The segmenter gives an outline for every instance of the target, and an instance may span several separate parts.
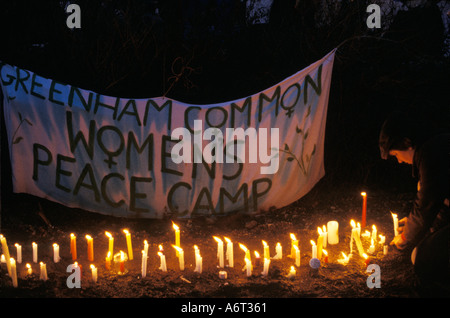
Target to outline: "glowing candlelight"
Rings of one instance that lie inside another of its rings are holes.
[[[15,262],[14,258],[10,258],[9,261],[11,269],[11,275],[13,286],[13,287],[17,288],[18,286],[17,274],[16,265],[16,260]]]
[[[323,236],[323,248],[326,248],[327,247],[328,235],[327,229],[325,225],[324,224],[322,228]]]
[[[172,221],[172,225],[174,230],[175,230],[175,246],[181,247],[180,242],[180,230],[178,226]]]
[[[195,257],[195,262],[196,266],[195,267],[194,272],[202,273],[202,258],[200,252],[200,251],[197,245],[194,245]]]
[[[219,271],[219,278],[222,279],[227,279],[227,272],[225,271]]]
[[[48,279],[47,274],[46,264],[42,262],[40,262],[40,280],[42,280],[46,281]]]
[[[82,273],[82,266],[77,263],[79,262],[74,262],[74,269],[76,270],[77,267],[79,270],[80,275],[80,279],[81,279]]]
[[[388,245],[384,245],[383,248],[383,255],[387,255],[388,253]]]
[[[312,246],[312,258],[317,258],[317,247],[316,243],[312,240],[310,242]]]
[[[255,266],[259,266],[260,262],[260,254],[256,251],[254,251],[255,257]]]
[[[380,237],[379,244],[383,245],[385,242],[385,236],[381,234],[379,234],[379,239]]]
[[[328,263],[328,254],[326,250],[323,250],[324,259],[323,257],[324,263]]]
[[[148,255],[148,251],[149,245],[147,241],[148,240],[144,240],[144,250],[147,255]]]
[[[251,261],[251,257],[250,252],[245,245],[244,245],[240,243],[239,242],[239,246],[245,253],[245,259],[247,259]]]
[[[363,253],[362,257],[365,259],[364,262],[364,263],[367,267],[370,263],[370,259],[368,255],[364,253]]]
[[[395,236],[398,236],[399,235],[398,230],[398,215],[394,213],[391,212],[391,213],[393,220],[394,226],[394,230]]]
[[[21,264],[22,262],[22,246],[20,244],[16,243],[15,245],[17,254],[17,263]]]
[[[217,256],[219,260],[219,267],[222,268],[224,267],[224,250],[223,241],[219,238],[215,236],[213,236],[214,240],[218,243],[217,252]]]
[[[30,264],[28,263],[26,263],[27,273],[27,275],[31,275],[32,273],[32,269]]]
[[[270,259],[266,258],[264,258],[264,264],[263,269],[262,276],[264,276],[264,277],[268,275],[269,267],[270,263]]]
[[[179,264],[180,270],[184,270],[184,252],[182,248],[178,246],[172,245],[175,249],[177,252],[179,260]]]
[[[280,243],[278,242],[275,248],[276,253],[274,257],[271,258],[273,259],[282,259],[282,247]]]
[[[297,239],[296,240],[296,236],[292,233],[290,234],[291,242],[291,253],[290,257],[293,258],[295,257],[295,250],[294,246],[297,246],[298,248],[298,243],[299,243]]]
[[[339,225],[337,221],[329,221],[327,224],[327,228],[328,234],[327,232],[328,242],[329,244],[334,245],[338,243],[339,243],[339,237],[338,233]]]
[[[71,242],[70,243],[70,251],[72,256],[72,260],[76,260],[77,258],[76,240],[76,236],[72,233],[70,235]]]
[[[167,272],[167,269],[165,255],[160,251],[159,250],[157,254],[160,256],[160,265],[159,269],[163,271],[163,272]]]
[[[2,247],[2,248],[4,255],[5,258],[5,262],[7,266],[8,274],[11,275],[11,266],[9,261],[6,261],[7,260],[11,259],[10,258],[9,248],[8,247],[6,238],[2,235],[0,233],[0,239]]]
[[[270,259],[270,251],[269,246],[266,241],[262,240],[263,248],[263,257],[268,259]]]
[[[93,239],[90,235],[86,235],[85,237],[87,241],[88,259],[88,260],[92,262],[94,259],[93,241]]]
[[[343,265],[347,265],[349,261],[350,257],[348,256],[343,252],[341,252],[341,253],[343,257],[344,258],[336,260],[339,261],[337,262]]]
[[[144,251],[146,250],[142,250],[142,259],[141,270],[141,274],[143,278],[146,277],[147,267],[147,259],[148,257],[146,252]]]
[[[229,238],[225,237],[224,238],[227,243],[226,258],[228,261],[228,266],[232,268],[234,267],[234,259],[233,244],[231,240]]]
[[[322,229],[319,227],[317,228],[319,236],[317,240],[317,258],[320,260],[322,257],[322,253],[323,245],[324,235]]]
[[[367,196],[366,192],[361,192],[361,196],[363,197],[362,216],[362,228],[365,228],[366,224],[366,219],[367,201]]]
[[[125,233],[126,237],[127,246],[128,254],[128,258],[129,260],[133,260],[133,253],[131,240],[131,236],[130,232],[126,229],[124,229],[123,232]]]
[[[361,241],[360,236],[360,227],[356,226],[354,220],[351,220],[352,232],[352,236],[350,242],[350,253],[352,253],[353,249],[353,243],[352,245],[353,240],[355,241],[358,251],[361,257],[364,252]]]
[[[90,266],[91,270],[92,280],[95,284],[97,282],[98,274],[97,276],[98,271],[96,267],[92,264]]]
[[[369,255],[370,254],[374,254],[375,250],[374,240],[375,239],[371,238],[371,244],[368,250]]]
[[[119,273],[124,274],[125,272],[125,262],[126,258],[125,254],[121,249],[119,252]]]
[[[36,263],[38,262],[38,245],[34,242],[32,242],[32,248],[33,258],[33,262]]]
[[[300,261],[301,263],[300,256],[300,248],[299,250],[298,246],[294,246],[295,252],[295,266],[300,267]]]
[[[109,242],[108,249],[110,255],[113,255],[114,243],[114,238],[110,232],[106,231],[105,230],[105,235],[109,238]]]
[[[56,243],[54,243],[53,246],[54,262],[57,263],[60,261],[59,250],[59,245]]]
[[[371,236],[372,240],[376,241],[377,237],[377,229],[375,225],[372,225],[372,231]]]
[[[109,250],[105,259],[105,268],[108,270],[112,269],[111,268],[111,257],[112,255],[110,251]]]
[[[287,278],[292,279],[294,279],[296,275],[296,271],[294,266],[291,266],[290,268],[289,275],[288,273]]]
[[[246,269],[246,273],[247,277],[251,276],[252,274],[252,267],[251,260],[250,260],[246,258],[245,257],[245,262],[246,264],[244,268],[245,271]]]

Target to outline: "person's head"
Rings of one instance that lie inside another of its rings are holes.
[[[425,124],[402,113],[396,112],[387,118],[383,124],[380,132],[379,141],[379,146],[382,159],[387,159],[391,156],[396,157],[399,163],[406,162],[404,163],[412,164],[415,149],[429,136],[430,131]]]

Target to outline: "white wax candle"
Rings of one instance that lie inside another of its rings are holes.
[[[47,274],[46,264],[42,262],[40,262],[40,280],[42,280],[46,281],[48,279]]]
[[[376,241],[377,239],[377,229],[375,225],[372,225],[372,232],[371,236],[372,240]]]
[[[144,249],[143,251],[142,249],[142,259],[141,270],[141,274],[143,278],[146,277],[147,269],[147,254]]]
[[[368,250],[369,255],[370,254],[374,254],[375,251],[375,247],[373,237],[371,240],[371,244]]]
[[[250,260],[246,258],[245,259],[246,266],[245,266],[247,278],[248,277],[252,275],[252,267],[251,260]]]
[[[317,258],[317,247],[314,241],[313,240],[309,241],[311,242],[312,248],[312,258]]]
[[[176,249],[178,256],[179,260],[179,264],[180,270],[184,270],[184,252],[182,248],[174,245],[171,245]]]
[[[54,243],[53,246],[54,262],[57,263],[60,261],[59,250],[59,245],[56,243]]]
[[[144,240],[144,250],[147,256],[148,256],[148,253],[149,245],[147,241],[148,240]]]
[[[2,247],[2,250],[4,254],[5,259],[4,263],[5,262],[7,266],[8,274],[11,275],[11,269],[10,260],[9,262],[10,256],[9,249],[8,247],[6,238],[2,235],[0,233],[0,239]]]
[[[228,266],[232,268],[234,267],[234,259],[233,244],[231,240],[229,238],[225,237],[224,238],[227,243],[226,258],[228,261]]]
[[[295,266],[300,267],[301,264],[299,263],[301,262],[300,257],[300,250],[296,245],[295,248]]]
[[[38,245],[34,242],[32,242],[32,248],[33,258],[33,262],[36,263],[38,262]]]
[[[163,271],[163,272],[167,272],[167,269],[165,255],[163,253],[159,252],[157,253],[160,257],[160,265],[159,269]]]
[[[296,271],[293,265],[292,267],[291,265],[290,270],[290,271],[288,275],[287,274],[287,278],[292,279],[294,279],[296,275]]]
[[[16,267],[16,263],[14,259],[15,258],[10,258],[9,263],[10,261],[11,271],[11,275],[13,286],[13,287],[17,288],[18,287],[17,272]]]
[[[215,236],[213,238],[215,239],[218,244],[217,251],[217,256],[219,260],[219,267],[222,268],[224,267],[224,250],[223,241],[219,238]]]
[[[282,259],[282,247],[280,243],[278,242],[275,248],[276,253],[274,257],[271,259]]]
[[[337,221],[329,221],[327,224],[327,231],[328,243],[332,245],[338,244],[339,242],[339,235],[338,233],[339,225]]]
[[[131,236],[130,232],[126,229],[124,229],[123,232],[125,233],[126,237],[127,246],[128,254],[128,258],[129,260],[133,260],[133,251],[132,247]]]
[[[380,234],[379,235],[379,239],[380,237],[379,244],[383,245],[385,242],[385,236],[384,236]]]
[[[270,259],[266,258],[264,258],[264,264],[263,269],[262,276],[267,276],[268,274],[270,262]]]
[[[92,264],[91,263],[90,268],[91,268],[92,280],[95,284],[96,283],[98,278],[98,274],[97,274],[98,272],[96,267]]]
[[[327,229],[325,225],[324,224],[322,228],[323,236],[323,248],[326,248],[327,247],[328,235]]]
[[[32,269],[30,264],[28,262],[26,265],[27,271],[27,275],[31,275],[32,273]]]
[[[398,230],[398,218],[397,214],[395,214],[391,212],[392,218],[393,218],[394,228],[394,232],[395,236],[398,236],[399,235]]]
[[[22,246],[20,244],[16,243],[15,245],[17,254],[17,263],[21,264],[22,262]]]
[[[194,245],[195,257],[195,263],[196,265],[194,271],[195,272],[201,273],[202,271],[202,256],[201,258],[200,252],[197,245]]]
[[[263,254],[264,259],[270,259],[270,250],[268,244],[263,240],[262,239],[263,249],[264,247]]]

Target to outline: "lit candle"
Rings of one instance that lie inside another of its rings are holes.
[[[376,241],[377,237],[377,229],[375,225],[372,225],[372,232],[371,236],[372,240]]]
[[[106,231],[105,230],[105,235],[109,238],[109,242],[108,249],[110,255],[113,255],[114,243],[114,238],[110,232]]]
[[[182,248],[178,246],[172,245],[178,253],[179,262],[179,266],[181,271],[184,270],[184,252]]]
[[[370,254],[374,254],[375,250],[375,247],[373,238],[371,238],[371,244],[368,250],[369,255]]]
[[[197,245],[194,245],[195,259],[195,263],[196,265],[194,271],[195,272],[201,273],[202,271],[202,258],[200,254],[200,252]]]
[[[57,263],[60,261],[59,250],[59,245],[56,243],[54,243],[53,246],[54,262]]]
[[[224,250],[223,241],[219,238],[215,236],[213,236],[214,240],[218,243],[217,252],[217,256],[219,260],[219,267],[222,268],[224,267]]]
[[[32,248],[33,258],[33,262],[36,263],[38,262],[38,245],[34,242],[32,242]]]
[[[172,224],[174,231],[175,229],[175,246],[181,247],[180,242],[180,230],[178,226],[172,221],[173,226]]]
[[[141,274],[143,278],[146,277],[147,267],[147,252],[146,254],[145,250],[140,251],[142,252],[142,259],[141,270]]]
[[[363,197],[362,216],[362,228],[365,228],[366,224],[366,219],[367,201],[367,196],[366,192],[361,192],[361,196]]]
[[[367,267],[370,263],[370,259],[368,255],[364,253],[363,253],[362,257],[364,258],[364,263],[366,266]]]
[[[282,259],[282,247],[280,243],[278,242],[275,248],[276,253],[274,257],[271,259]]]
[[[259,266],[260,262],[260,254],[256,251],[254,251],[255,257],[255,266]]]
[[[70,235],[71,240],[70,247],[70,251],[72,256],[72,260],[76,260],[77,258],[76,240],[76,236],[72,233]]]
[[[264,258],[264,264],[263,269],[262,276],[266,277],[268,274],[270,262],[270,259],[266,258]]]
[[[367,229],[363,234],[361,234],[362,237],[367,238],[371,237],[371,231],[370,233]]]
[[[289,274],[288,272],[287,278],[292,279],[294,279],[296,275],[296,271],[294,266],[291,266],[290,269]]]
[[[125,272],[125,254],[121,249],[119,252],[120,257],[119,262],[119,273],[124,274]]]
[[[317,247],[316,243],[312,240],[310,242],[312,246],[312,258],[317,258]]]
[[[11,275],[11,266],[9,261],[6,261],[10,259],[9,247],[8,249],[8,247],[6,238],[2,235],[0,233],[0,239],[5,259],[5,262],[7,266],[8,274]]]
[[[26,265],[27,271],[27,275],[31,275],[32,273],[32,268],[30,264],[28,262]]]
[[[388,254],[388,245],[384,245],[383,248],[383,254],[386,255]]]
[[[15,262],[14,258],[10,258],[9,261],[11,269],[11,275],[13,286],[13,287],[17,288],[18,286],[17,274],[16,265],[16,260]]]
[[[165,255],[160,251],[159,250],[157,254],[160,256],[160,265],[159,269],[163,271],[163,272],[167,272],[167,269]]]
[[[224,238],[227,243],[226,258],[228,261],[229,267],[233,268],[234,266],[234,259],[233,244],[231,240],[229,238],[225,237]]]
[[[323,250],[324,259],[323,257],[324,263],[328,263],[328,254],[326,250]]]
[[[300,256],[300,248],[299,250],[298,246],[294,246],[295,252],[295,266],[300,267],[300,261],[301,263]]]
[[[339,242],[339,237],[338,233],[339,225],[337,221],[329,221],[327,224],[327,231],[328,243],[332,245],[338,244]]]
[[[323,237],[323,248],[326,248],[327,246],[328,237],[327,239],[328,234],[327,229],[325,225],[323,225],[322,230],[324,239]]]
[[[344,258],[336,260],[339,261],[337,262],[343,265],[347,265],[349,261],[350,257],[348,256],[343,252],[341,252],[341,253],[343,257]]]
[[[245,245],[244,245],[240,243],[239,244],[240,248],[245,252],[245,259],[247,259],[251,261],[251,257],[250,252]]]
[[[0,259],[1,263],[6,263],[6,259],[4,254],[1,254],[1,255]]]
[[[361,257],[364,252],[362,245],[362,243],[360,237],[360,227],[356,226],[355,225],[355,221],[353,220],[351,220],[352,232],[352,238],[350,243],[351,247],[351,254],[353,249],[352,239],[355,241],[358,251]]]
[[[391,213],[393,220],[394,226],[394,230],[395,236],[398,236],[399,235],[398,230],[398,218],[397,214],[391,212]]]
[[[149,245],[147,241],[148,240],[144,240],[144,250],[146,254],[147,255],[148,255],[148,251]]]
[[[322,229],[319,227],[317,228],[319,236],[317,240],[317,255],[316,257],[320,260],[322,257],[322,253],[323,245],[324,235]]]
[[[130,232],[126,229],[124,229],[123,232],[125,233],[126,237],[127,246],[128,252],[128,258],[129,260],[133,260],[133,253],[131,240],[131,236]]]
[[[263,240],[262,239],[264,258],[266,259],[270,259],[270,250],[268,244]]]
[[[22,262],[22,246],[20,244],[16,243],[15,245],[17,254],[17,263],[21,264]]]
[[[105,259],[105,268],[108,270],[112,269],[111,268],[111,259],[112,255],[110,251],[109,250]]]
[[[81,279],[82,273],[82,266],[77,263],[79,262],[74,262],[74,266],[75,270],[77,267],[79,270],[80,275],[80,279]]]
[[[247,277],[251,276],[252,274],[252,267],[251,260],[250,260],[246,258],[245,257],[245,262],[246,264],[244,268],[245,271],[246,269],[246,273]]]
[[[90,235],[86,235],[85,237],[87,241],[88,259],[89,261],[93,261],[94,259],[93,241],[93,239]]]
[[[96,265],[91,264],[90,266],[91,270],[92,280],[95,284],[96,283],[98,278],[97,272],[98,272],[96,267],[94,266]]]
[[[380,237],[379,244],[383,245],[385,242],[385,236],[381,234],[379,234],[379,239]]]
[[[227,272],[225,271],[219,271],[219,278],[222,279],[227,279]]]
[[[295,250],[294,246],[297,246],[298,248],[298,243],[299,243],[297,239],[296,240],[296,236],[292,233],[290,234],[291,242],[291,253],[290,257],[293,258],[295,257]]]
[[[46,264],[42,262],[40,262],[40,280],[42,280],[46,281],[48,279],[47,274]]]

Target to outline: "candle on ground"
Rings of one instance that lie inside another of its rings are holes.
[[[226,258],[228,261],[228,266],[232,268],[234,267],[234,259],[233,244],[231,240],[229,238],[225,237],[224,238],[227,243]]]
[[[324,239],[323,237],[323,248],[326,248],[327,247],[328,235],[327,229],[325,225],[323,225],[322,230]]]
[[[106,231],[105,230],[105,235],[109,238],[108,251],[110,255],[113,255],[114,243],[114,238],[110,232]]]
[[[363,253],[362,257],[364,258],[364,263],[366,267],[369,265],[371,260],[370,259],[368,255],[364,253]]]
[[[385,236],[384,236],[381,234],[379,234],[379,239],[380,237],[379,244],[383,245],[385,242]]]
[[[94,259],[93,239],[90,235],[86,235],[85,237],[87,241],[87,242],[88,260],[92,262]]]
[[[268,274],[270,262],[270,259],[266,258],[264,258],[264,264],[263,269],[262,276],[267,276]]]
[[[48,279],[47,274],[46,264],[42,262],[40,262],[40,280],[42,280],[46,281]]]
[[[386,255],[388,254],[388,245],[384,245],[383,248],[383,254]]]
[[[344,258],[336,260],[339,261],[337,262],[343,265],[347,265],[349,261],[350,257],[348,256],[343,252],[341,252],[341,253],[343,257]]]
[[[14,258],[10,258],[9,261],[11,268],[11,275],[13,287],[17,288],[18,286],[17,273],[16,264],[16,260],[15,262]]]
[[[375,247],[373,238],[371,238],[371,244],[367,252],[370,254],[374,254],[375,252]]]
[[[60,261],[59,250],[59,245],[56,243],[54,243],[53,246],[54,262],[57,263]]]
[[[300,257],[300,248],[299,250],[298,246],[294,246],[295,252],[295,266],[300,267],[301,264],[299,263],[301,262]]]
[[[38,245],[34,242],[32,242],[32,248],[33,258],[33,262],[36,263],[38,262]]]
[[[245,257],[245,262],[246,264],[244,268],[245,271],[246,269],[246,273],[247,277],[251,276],[252,274],[252,267],[251,260],[250,260],[246,258]]]
[[[254,251],[255,257],[255,266],[259,266],[260,264],[260,258],[261,260],[260,255],[257,251]]]
[[[329,221],[327,224],[327,231],[328,243],[332,245],[338,244],[339,242],[339,234],[338,236],[339,223],[336,221]]]
[[[112,255],[110,251],[109,250],[105,259],[105,268],[108,270],[112,269],[111,268],[111,259]]]
[[[291,266],[290,269],[289,274],[288,272],[287,278],[292,279],[294,279],[296,275],[296,271],[294,266]]]
[[[356,226],[354,220],[351,220],[352,232],[352,238],[350,243],[351,249],[351,254],[353,250],[353,247],[352,240],[354,240],[356,244],[358,251],[358,252],[361,257],[364,252],[361,241],[360,236],[360,227]]]
[[[15,245],[17,254],[17,263],[21,264],[22,262],[22,246],[20,244],[16,243]]]
[[[30,264],[28,263],[26,263],[27,273],[27,275],[31,275],[32,273],[32,268]]]
[[[398,236],[399,235],[398,230],[398,218],[397,214],[391,212],[392,218],[393,218],[394,228],[394,232],[395,236]]]
[[[362,228],[365,228],[366,224],[366,219],[367,201],[367,196],[366,192],[361,192],[361,196],[363,197],[362,216]]]
[[[273,259],[282,259],[282,247],[280,243],[278,242],[275,248],[276,253],[274,257],[271,258]]]
[[[159,250],[157,254],[160,256],[160,265],[159,269],[163,271],[163,272],[167,272],[167,269],[165,255],[160,251]]]
[[[268,244],[263,239],[262,242],[264,251],[263,255],[264,259],[270,259],[270,252]]]
[[[240,243],[239,242],[239,246],[245,253],[245,259],[247,259],[251,261],[251,257],[250,252],[245,245],[244,245]]]
[[[312,240],[310,242],[312,246],[312,257],[310,258],[317,258],[317,247],[316,243]]]
[[[124,274],[125,272],[125,261],[126,259],[125,254],[121,249],[119,252],[119,273]]]
[[[97,267],[96,269],[95,265],[92,264],[90,265],[92,277],[92,280],[95,284],[97,281],[98,276],[97,273]]]
[[[123,232],[125,233],[126,237],[127,246],[128,254],[128,258],[129,260],[133,260],[133,252],[132,247],[131,236],[130,232],[126,229],[124,229]]]
[[[217,252],[217,257],[219,260],[219,267],[222,268],[224,267],[224,250],[223,241],[219,238],[215,236],[213,236],[214,240],[218,243]]]
[[[148,240],[144,240],[144,250],[148,257],[148,251],[149,245],[147,241]]]
[[[72,260],[76,260],[77,258],[76,240],[76,236],[72,233],[70,235],[71,242],[70,243],[70,252],[72,256]]]
[[[200,252],[200,251],[197,245],[194,245],[195,259],[195,267],[194,272],[202,273],[202,258]]]
[[[319,236],[317,240],[317,255],[316,257],[320,260],[322,257],[322,253],[323,245],[324,235],[322,229],[319,227],[317,228]]]
[[[372,225],[372,230],[371,237],[375,242],[377,239],[377,229],[375,225]]]
[[[181,247],[180,242],[180,230],[178,226],[172,221],[172,226],[175,231],[175,246]],[[178,257],[178,254],[177,255]]]
[[[291,253],[290,257],[293,258],[295,257],[295,250],[294,246],[297,246],[298,248],[298,243],[299,243],[297,239],[296,240],[296,236],[292,233],[290,234],[291,242]]]
[[[172,245],[175,249],[177,252],[179,260],[179,266],[180,270],[184,270],[184,252],[182,248],[178,246]]]
[[[323,250],[323,252],[324,258],[323,256],[324,263],[326,263],[327,265],[328,261],[328,254],[326,250]]]
[[[147,267],[147,252],[146,254],[145,250],[140,251],[142,252],[142,259],[141,270],[141,274],[143,278],[146,277]]]
[[[219,278],[222,279],[227,279],[227,272],[225,271],[219,271]]]
[[[10,257],[9,249],[8,247],[6,238],[2,235],[0,233],[0,239],[2,247],[3,255],[4,253],[5,260],[7,267],[8,274],[11,275],[11,266],[9,261]]]
[[[77,263],[79,262],[74,262],[74,266],[75,272],[77,267],[79,270],[80,276],[80,280],[82,276],[82,266]]]

